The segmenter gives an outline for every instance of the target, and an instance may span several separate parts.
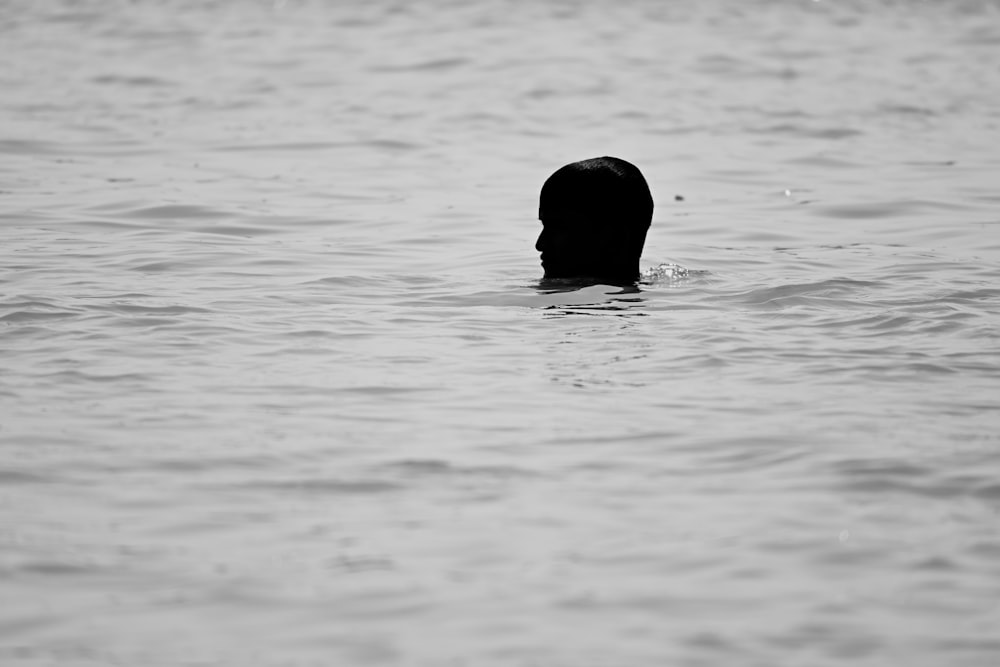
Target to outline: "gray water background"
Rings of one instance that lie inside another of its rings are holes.
[[[874,665],[1000,665],[1000,3],[963,1],[455,2],[5,2],[0,14],[0,665],[33,665]],[[642,265],[674,262],[705,273],[644,285],[636,295],[601,286],[552,295],[538,288],[536,197],[544,178],[564,163],[605,153],[630,159],[647,174],[657,206]]]

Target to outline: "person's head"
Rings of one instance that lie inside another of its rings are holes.
[[[539,215],[543,228],[535,247],[540,253],[545,278],[587,278],[619,283],[633,282],[640,276],[639,261],[652,216],[653,202],[649,188],[639,169],[627,161],[612,157],[599,157],[569,164],[559,169],[546,180],[540,194]]]

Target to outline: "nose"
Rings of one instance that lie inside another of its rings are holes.
[[[545,247],[546,233],[544,229],[539,235],[537,240],[535,246],[536,251],[540,252],[544,252]]]

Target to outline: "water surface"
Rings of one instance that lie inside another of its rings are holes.
[[[993,2],[560,2],[193,3],[5,2],[0,9],[0,351],[0,660],[5,665],[832,665],[995,665],[1000,658],[1000,242],[996,175],[1000,169],[1000,6]],[[562,293],[539,288],[537,194],[543,180],[563,163],[610,153],[642,167],[657,203],[643,264],[678,263],[692,274],[627,290],[601,285]]]

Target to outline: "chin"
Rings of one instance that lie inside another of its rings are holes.
[[[545,271],[545,278],[580,278],[586,276],[591,276],[595,274],[588,271],[575,271],[571,269],[546,269],[542,267]]]
[[[542,261],[541,265],[544,272],[544,277],[549,278],[568,278],[590,274],[591,272],[582,267],[566,263],[558,263],[550,261]]]
[[[545,278],[598,278],[613,279],[617,282],[639,279],[638,271],[633,275],[628,271],[616,270],[608,266],[598,267],[579,265],[547,263],[543,261],[542,266]]]

